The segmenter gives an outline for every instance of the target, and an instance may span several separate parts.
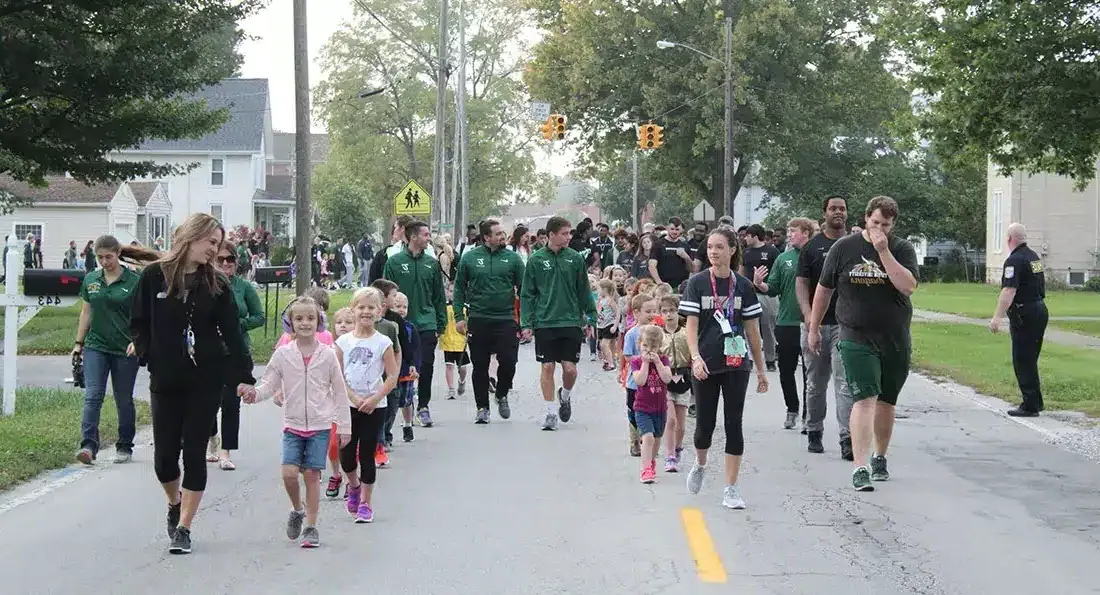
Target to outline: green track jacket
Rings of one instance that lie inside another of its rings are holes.
[[[406,249],[388,257],[382,276],[397,284],[401,292],[407,295],[409,303],[407,320],[413,323],[418,331],[435,331],[441,334],[447,325],[446,299],[441,268],[437,259],[424,253],[415,257]]]
[[[795,279],[798,272],[798,265],[800,250],[792,247],[781,254],[773,264],[766,282],[769,288],[767,295],[772,296],[779,296],[779,306],[776,321],[776,326],[799,326],[802,321],[802,314],[797,300]]]
[[[584,327],[589,318],[595,315],[596,310],[586,270],[584,257],[574,250],[567,247],[556,253],[547,248],[542,248],[529,257],[521,287],[521,329]]]
[[[453,301],[455,322],[461,321],[468,317],[495,320],[514,320],[516,292],[521,288],[524,275],[524,265],[518,253],[502,248],[492,252],[484,244],[465,251],[458,265],[455,279]]]

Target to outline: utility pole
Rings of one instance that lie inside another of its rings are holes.
[[[723,195],[726,214],[733,216],[734,204],[733,182],[734,176],[733,153],[734,134],[733,121],[733,111],[734,107],[733,96],[732,30],[733,18],[727,15],[725,19],[725,126],[724,161],[724,180]]]
[[[293,0],[293,24],[296,132],[295,139],[295,230],[296,294],[300,296],[310,288],[312,274],[312,264],[310,260],[312,215],[310,205],[310,138],[311,134],[308,73],[309,61],[307,39],[307,0]]]
[[[632,158],[633,182],[632,215],[633,221],[632,221],[634,233],[640,235],[639,216],[638,193],[638,151],[634,150]]]
[[[450,197],[447,210],[447,223],[452,226],[452,239],[456,237],[454,232],[457,228],[457,205],[459,185],[459,172],[460,132],[459,109],[456,96],[455,103],[455,120],[452,138],[450,166],[451,168],[451,178]]]
[[[460,160],[461,207],[459,216],[455,218],[454,241],[458,242],[460,232],[464,234],[464,230],[469,221],[469,208],[470,204],[468,166],[468,125],[466,107],[466,49],[465,29],[466,21],[465,8],[466,4],[465,0],[460,0],[459,32],[460,56],[457,91],[458,111],[456,122],[460,132],[459,152]]]
[[[440,7],[438,61],[436,120],[434,146],[434,159],[432,193],[432,230],[438,229],[440,208],[444,201],[445,172],[444,143],[446,110],[445,99],[447,82],[448,0],[441,0]]]

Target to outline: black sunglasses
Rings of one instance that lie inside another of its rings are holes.
[[[232,263],[236,262],[236,256],[217,256],[215,261],[219,264]]]

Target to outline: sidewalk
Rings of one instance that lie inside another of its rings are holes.
[[[1095,349],[1100,349],[1100,338],[1058,329],[1048,325],[1044,338],[1044,342],[1051,342],[1073,347],[1081,347]],[[982,326],[987,326],[989,322],[987,319],[980,319],[930,311],[913,309],[915,321],[967,324]],[[1062,320],[1058,318],[1051,318],[1051,321]]]

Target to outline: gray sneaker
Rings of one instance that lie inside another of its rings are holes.
[[[864,466],[860,466],[853,471],[852,478],[852,482],[853,488],[857,491],[874,491],[874,487],[871,480],[869,469]]]
[[[728,485],[725,489],[722,504],[724,507],[735,510],[742,510],[746,508],[745,502],[741,496],[738,489],[735,485]]]
[[[553,431],[557,429],[558,423],[558,416],[551,413],[547,413],[545,417],[544,422],[542,426],[542,430],[547,431]]]
[[[783,425],[783,429],[794,429],[796,424],[797,417],[798,413],[787,412],[785,421]]]
[[[475,422],[477,424],[488,424],[490,420],[490,414],[489,409],[478,409]]]
[[[301,548],[308,549],[316,548],[320,546],[319,534],[316,528],[311,526],[312,527],[306,527],[302,533],[302,536],[300,544]]]
[[[466,382],[464,381],[460,381],[458,385],[457,394],[460,396],[464,395],[466,391]]]
[[[890,475],[887,469],[887,461],[885,456],[879,455],[873,455],[870,460],[871,475],[871,480],[876,482],[889,481]]]
[[[498,412],[499,416],[503,419],[510,419],[511,413],[509,403],[507,397],[499,397],[497,400],[498,408]]]
[[[132,459],[132,453],[125,451],[116,451],[113,461],[116,464],[124,464],[130,462]]]
[[[190,529],[179,526],[172,537],[169,549],[169,553],[178,555],[185,554],[190,554],[192,551],[192,546]]]
[[[563,423],[569,422],[571,418],[571,396],[569,397],[564,396],[562,388],[559,388],[557,392],[559,403],[559,415]]]
[[[303,524],[305,516],[304,511],[291,511],[289,514],[286,528],[286,532],[288,539],[293,540],[298,539],[302,534]]]
[[[687,489],[691,495],[698,494],[702,487],[705,474],[705,467],[701,466],[696,461],[693,465],[687,477],[686,481]]]

